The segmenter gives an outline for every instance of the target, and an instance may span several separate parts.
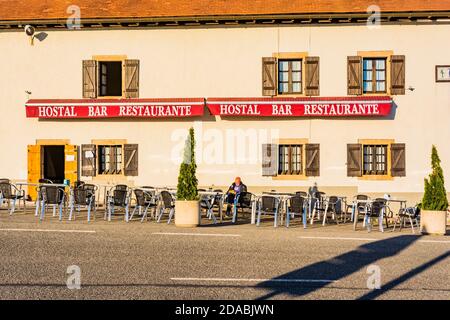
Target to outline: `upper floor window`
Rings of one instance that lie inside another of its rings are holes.
[[[99,96],[122,96],[122,61],[99,61]]]
[[[122,56],[102,56],[92,60],[83,60],[82,73],[83,82],[82,84],[83,98],[89,98],[94,99],[100,97],[139,98],[139,60],[129,60]]]
[[[392,55],[392,52],[381,52],[370,52],[366,53],[362,52],[360,56],[351,56],[347,57],[347,95],[377,94],[405,95],[405,56],[401,55]]]
[[[363,93],[386,93],[386,58],[363,58]]]
[[[320,94],[319,78],[320,74],[319,64],[320,60],[319,57],[310,57],[303,53],[281,53],[274,57],[262,57],[262,96],[273,96],[290,94],[294,95],[317,96]]]
[[[302,93],[302,60],[278,60],[278,94],[289,94]]]

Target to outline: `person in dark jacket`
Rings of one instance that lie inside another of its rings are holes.
[[[227,203],[226,216],[230,216],[231,208],[234,203],[235,197],[239,194],[243,192],[247,192],[247,187],[246,185],[242,183],[242,181],[240,177],[236,177],[234,182],[229,188],[227,192],[225,202]]]

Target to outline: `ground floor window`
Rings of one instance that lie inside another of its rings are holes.
[[[303,172],[302,168],[303,162],[302,164],[303,145],[279,145],[279,155],[278,160],[279,158],[278,173],[280,175],[299,175]]]
[[[385,175],[388,173],[387,168],[387,161],[388,163],[387,155],[388,145],[363,145],[363,175]]]
[[[98,174],[122,174],[122,145],[98,145],[98,152],[99,155],[98,160]]]

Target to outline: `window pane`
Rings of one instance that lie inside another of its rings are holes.
[[[292,75],[292,81],[296,81],[300,82],[301,80],[301,73],[299,72],[293,72]]]
[[[289,73],[287,72],[280,72],[279,75],[279,81],[282,82],[287,82],[288,80]]]
[[[376,85],[376,91],[378,92],[382,92],[386,91],[385,83],[384,81],[382,82],[377,82]]]
[[[293,83],[292,85],[293,89],[293,92],[297,93],[301,92],[301,83],[295,82],[297,83]]]
[[[368,69],[370,69],[371,71],[372,67],[372,60],[368,59],[364,59],[363,62],[363,68],[367,70]]]
[[[295,60],[297,61],[292,61],[292,71],[300,71],[301,69],[301,61],[299,60]]]
[[[383,80],[384,82],[385,78],[385,71],[376,71],[376,80]]]
[[[376,61],[376,69],[380,70],[380,69],[384,70],[385,68],[385,60],[383,59],[379,59],[377,60]]]
[[[290,63],[287,61],[279,61],[279,70],[282,71],[288,71],[289,69],[288,64]]]
[[[287,93],[288,91],[288,83],[280,83],[279,86],[279,92],[282,93]]]
[[[367,92],[371,92],[372,90],[372,82],[364,82],[364,91]]]
[[[372,74],[373,74],[371,70],[369,71],[364,71],[363,75],[364,75],[363,81],[364,80],[366,80],[371,81],[372,79]]]

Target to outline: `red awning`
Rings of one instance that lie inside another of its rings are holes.
[[[26,104],[26,116],[31,118],[56,119],[81,118],[152,118],[189,117],[202,116],[204,112],[205,99],[201,98],[189,98],[187,99],[83,99],[35,99],[29,100]]]
[[[391,97],[387,96],[373,96],[369,97],[326,97],[278,98],[207,98],[207,104],[208,108],[212,115],[229,116],[281,117],[350,117],[373,116],[386,116],[390,114],[393,102]]]

